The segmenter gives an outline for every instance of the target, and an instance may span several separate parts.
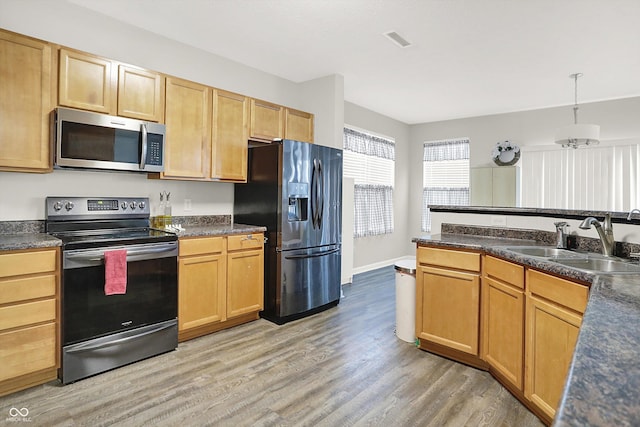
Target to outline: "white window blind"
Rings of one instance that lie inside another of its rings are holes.
[[[431,215],[429,205],[469,205],[469,140],[465,138],[459,139],[425,142],[423,148],[423,192],[422,231],[431,232]]]
[[[522,179],[522,206],[544,208],[627,211],[640,205],[640,175],[638,171],[640,164],[640,143],[620,142],[574,149],[565,149],[555,146],[531,147],[522,147],[521,161]]]
[[[354,179],[354,237],[359,237],[393,233],[393,193],[395,170],[395,142],[390,139],[384,138],[349,128],[344,128],[343,176]]]

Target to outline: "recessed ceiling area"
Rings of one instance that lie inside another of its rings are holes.
[[[295,82],[301,82],[333,74],[343,75],[345,100],[408,124],[568,105],[573,103],[573,84],[568,75],[581,71],[579,103],[640,96],[640,1],[634,0],[230,0],[67,0],[124,22]],[[384,35],[394,31],[412,44],[401,50]]]

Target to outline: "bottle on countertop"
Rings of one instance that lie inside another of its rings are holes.
[[[164,226],[171,226],[172,224],[172,208],[170,200],[170,192],[166,193],[166,199],[164,209]]]
[[[158,193],[160,196],[158,204],[156,205],[154,219],[153,223],[153,227],[162,229],[164,226],[165,205],[163,192]]]

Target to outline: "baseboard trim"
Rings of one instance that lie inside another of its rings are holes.
[[[396,258],[371,264],[366,265],[361,267],[354,268],[352,271],[354,276],[355,275],[363,273],[385,267],[389,266],[393,266],[397,261],[410,258],[415,259],[415,256],[408,255]]]

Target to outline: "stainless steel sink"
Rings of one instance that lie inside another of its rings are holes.
[[[592,272],[599,273],[640,273],[640,265],[620,260],[603,258],[561,259],[556,258],[550,260],[562,265]]]
[[[504,248],[510,251],[518,253],[523,255],[546,258],[552,257],[555,258],[584,258],[588,256],[583,253],[579,253],[564,249],[559,249],[554,247],[536,246],[517,246],[515,247],[510,247]]]

